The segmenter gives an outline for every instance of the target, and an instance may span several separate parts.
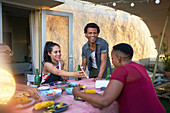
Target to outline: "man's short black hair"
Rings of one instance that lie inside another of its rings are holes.
[[[118,51],[122,52],[130,57],[131,60],[133,56],[133,49],[129,44],[123,43],[119,43],[121,44],[118,44],[114,46],[113,45],[113,49],[114,51]]]
[[[100,33],[100,29],[98,25],[94,23],[89,23],[85,26],[84,31],[84,33],[87,33],[87,29],[90,28],[97,28],[97,33]]]

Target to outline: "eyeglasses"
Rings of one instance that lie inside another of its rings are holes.
[[[10,55],[11,54],[12,56],[14,52],[12,51],[7,50],[5,51],[0,51],[0,53],[4,53]]]

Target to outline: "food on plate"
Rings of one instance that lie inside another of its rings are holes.
[[[22,96],[24,97],[15,97],[13,98],[13,102],[15,102],[17,104],[23,104],[29,102],[31,100],[26,96]]]
[[[75,96],[74,97],[75,101],[76,100],[85,102],[85,100],[79,97]]]
[[[53,92],[51,93],[47,93],[46,96],[53,95],[57,94],[55,93],[57,92]]]
[[[30,96],[29,93],[22,91],[18,91],[17,93],[16,91],[12,99],[12,102],[16,104],[23,104],[29,102],[30,100],[28,97]]]
[[[61,102],[54,107],[56,108],[61,108],[63,106],[63,102]]]
[[[53,86],[58,85],[62,86],[67,85],[70,83],[66,81],[56,81],[49,83],[49,84]]]
[[[56,107],[56,109],[64,108],[69,106],[73,104],[69,104],[67,105],[63,105],[59,107]]]
[[[68,107],[69,106],[73,104],[68,104],[68,105],[62,102],[60,103],[55,103],[56,106],[46,111],[42,112],[45,113],[54,113],[55,112],[56,113],[66,110]],[[59,106],[57,108],[57,106],[58,104]],[[56,110],[61,109],[58,111]],[[56,104],[57,104],[57,105],[56,105]]]
[[[85,88],[87,86],[83,85],[80,85],[81,88]]]
[[[81,98],[76,96],[75,99],[80,100],[84,100]]]
[[[47,109],[53,109],[54,105],[50,105],[52,106],[48,106]]]
[[[73,88],[71,86],[70,88],[66,88],[65,91],[66,91],[68,95],[72,95],[72,92]]]
[[[52,113],[56,111],[55,109],[51,109],[49,110],[42,112],[44,113]]]
[[[81,92],[93,94],[97,94],[96,93],[95,89],[88,89],[90,90],[85,90],[81,91]],[[85,100],[79,97],[75,96],[74,98],[77,100],[81,101],[85,101]]]
[[[39,110],[43,108],[46,108],[55,104],[55,102],[53,101],[46,101],[39,103],[35,104],[34,108],[35,110]]]
[[[55,88],[60,88],[64,89],[68,87],[69,87],[69,85],[70,83],[66,81],[56,81],[49,83],[51,85],[57,87]]]
[[[88,90],[84,90],[81,92],[88,93],[95,94],[96,93],[95,89],[90,89]]]
[[[14,97],[21,97],[25,96],[29,96],[31,95],[27,92],[21,91],[17,92],[14,94]]]
[[[54,89],[50,90],[40,91],[39,95],[43,101],[48,101],[53,100],[57,98],[61,95],[62,91],[61,89]]]

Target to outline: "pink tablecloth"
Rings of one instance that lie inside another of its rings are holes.
[[[109,107],[107,107],[101,110],[97,108],[95,108],[88,103],[86,102],[78,101],[74,99],[73,95],[67,95],[66,91],[64,91],[61,96],[57,98],[56,97],[55,102],[59,102],[63,101],[63,102],[68,104],[72,104],[73,105],[69,106],[67,110],[63,111],[63,113],[118,113],[118,104],[115,100]],[[84,85],[87,87],[84,89],[94,89],[95,87],[95,81],[94,83],[93,79],[82,79],[84,80],[77,81],[73,80],[69,80],[69,82],[76,82]],[[33,104],[32,106],[26,108],[15,110],[14,109],[12,113],[32,113],[32,109],[34,108]],[[103,92],[99,89],[95,89],[97,93],[102,94]]]

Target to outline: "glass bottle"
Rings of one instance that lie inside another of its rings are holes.
[[[36,69],[35,82],[35,86],[36,84],[39,88],[40,86],[40,79],[38,69]]]
[[[81,71],[80,66],[79,64],[78,67],[77,71]],[[81,78],[78,78],[78,80],[81,80]]]
[[[106,80],[110,80],[111,75],[110,72],[110,68],[108,66],[107,71]]]
[[[112,69],[112,74],[115,69],[115,66],[113,64]]]

